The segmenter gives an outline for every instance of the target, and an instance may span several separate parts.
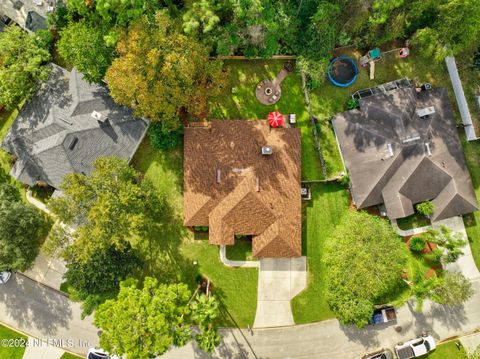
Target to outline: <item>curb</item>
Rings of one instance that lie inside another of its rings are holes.
[[[52,290],[60,294],[68,299],[70,298],[69,294],[68,294],[46,284],[38,281],[23,273],[19,272],[15,272],[16,275],[19,275],[32,281],[50,290]]]

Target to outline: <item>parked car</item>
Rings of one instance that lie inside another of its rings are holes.
[[[370,320],[369,319],[369,324],[373,325],[395,321],[397,318],[395,308],[392,306],[384,306],[376,309],[375,309],[373,314]]]
[[[0,272],[0,284],[6,284],[9,280],[10,279],[12,274],[11,271],[3,271],[5,272]]]
[[[107,353],[107,352],[100,348],[90,348],[88,351],[87,355],[87,359],[121,359],[121,358],[115,355],[111,355]]]
[[[382,348],[383,349],[378,350],[374,352],[367,353],[361,357],[363,358],[361,359],[393,359],[393,354],[391,350]]]
[[[436,343],[434,339],[431,335],[422,334],[422,336],[416,338],[408,341],[404,343],[398,343],[395,347],[395,352],[398,358],[399,359],[407,359],[420,357],[427,354],[432,351],[436,348]]]

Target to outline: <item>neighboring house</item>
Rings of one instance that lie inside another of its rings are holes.
[[[36,31],[40,29],[47,29],[47,15],[55,10],[55,6],[58,1],[54,0],[0,0],[0,17],[6,16],[25,29],[29,31]]]
[[[193,127],[185,128],[184,137],[184,224],[189,227],[200,226],[209,226],[209,243],[217,245],[235,245],[235,235],[245,235],[252,236],[252,248],[254,257],[301,257],[301,138],[299,128],[270,128],[266,121],[227,120],[225,121],[213,121],[208,128]]]
[[[145,120],[134,118],[130,109],[116,105],[109,95],[106,87],[86,82],[81,74],[74,69],[70,72],[53,64],[49,78],[23,107],[2,144],[3,148],[17,158],[10,174],[18,180],[30,186],[40,183],[45,183],[57,189],[61,185],[64,175],[72,172],[87,174],[91,173],[93,161],[100,156],[116,156],[130,161],[145,135],[148,125]]]
[[[401,88],[387,90],[385,86],[381,86],[369,96],[359,100],[360,108],[335,115],[333,122],[334,128],[344,162],[347,168],[351,183],[351,194],[358,209],[381,204],[385,205],[387,216],[393,220],[414,214],[414,204],[429,200],[433,202],[435,209],[431,219],[435,221],[472,212],[479,208],[456,128],[453,111],[445,89],[417,90],[412,84]]]

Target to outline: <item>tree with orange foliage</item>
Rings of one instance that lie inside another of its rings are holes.
[[[121,35],[117,45],[117,52],[120,56],[114,60],[105,77],[108,86],[112,97],[118,103],[133,108],[137,116],[145,117],[162,123],[162,129],[167,131],[177,128],[179,124],[179,114],[186,112],[195,117],[204,117],[208,112],[208,103],[211,98],[219,95],[224,84],[226,77],[223,73],[221,61],[209,59],[209,50],[194,39],[183,35],[180,28],[168,15],[166,11],[160,11],[155,14],[154,20],[150,22],[147,17],[143,17],[129,25],[128,30]]]

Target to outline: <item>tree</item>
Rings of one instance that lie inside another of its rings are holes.
[[[119,288],[119,283],[132,273],[132,271],[140,267],[141,261],[128,243],[125,248],[121,251],[112,246],[103,251],[97,251],[84,263],[72,259],[67,265],[67,270],[65,278],[69,286],[69,294],[72,299],[85,301],[82,306],[83,311],[82,316],[91,314],[96,307],[107,299],[112,299],[117,295]]]
[[[279,41],[281,34],[279,20],[282,16],[282,10],[280,5],[276,7],[273,0],[261,0],[241,1],[229,0],[227,6],[230,11],[228,15],[229,21],[222,29],[218,37],[217,46],[217,53],[224,55],[228,55],[238,53],[242,53],[249,57],[258,57],[267,58],[277,53],[279,49]]]
[[[203,310],[197,307],[191,308],[189,304],[192,294],[185,284],[159,284],[156,279],[149,277],[144,279],[143,288],[138,288],[138,281],[132,280],[122,282],[117,300],[107,300],[95,313],[94,323],[101,329],[100,342],[102,348],[118,355],[126,354],[127,358],[150,358],[163,354],[173,345],[179,346],[184,345],[191,339],[192,333],[190,326],[192,322],[191,318],[197,310]],[[210,336],[215,336],[216,332],[203,333],[203,337]],[[201,339],[211,344],[215,340]]]
[[[415,36],[415,42],[423,47],[422,53],[426,56],[431,57],[440,61],[447,55],[457,55],[461,53],[468,52],[473,53],[478,46],[478,39],[480,35],[480,28],[478,20],[480,17],[480,3],[475,0],[445,0],[436,6],[438,13],[436,20],[431,27],[420,29]],[[434,44],[431,43],[432,40],[436,40]]]
[[[214,1],[208,0],[199,0],[194,2],[191,7],[183,16],[183,30],[186,34],[199,33],[208,33],[212,31],[217,25],[220,21],[220,19],[216,14],[216,12],[219,8],[219,4]]]
[[[437,255],[438,259],[444,263],[452,263],[456,261],[463,253],[461,249],[466,243],[461,234],[457,232],[453,233],[450,229],[442,225],[439,230],[430,230],[421,234],[421,236],[425,241],[437,244],[439,247],[437,250]]]
[[[2,32],[0,32],[0,67],[0,103],[9,108],[15,107],[22,99],[29,98],[37,88],[38,84],[48,78],[50,68],[46,66],[50,58],[50,54],[37,40],[35,35],[26,32],[17,26],[9,26]]]
[[[139,237],[149,230],[162,210],[162,203],[156,195],[151,183],[147,181],[125,161],[114,157],[105,157],[94,160],[93,171],[88,175],[74,173],[65,176],[61,188],[65,196],[49,200],[49,208],[62,222],[70,226],[76,226],[72,244],[68,244],[63,253],[66,258],[86,263],[96,251],[104,251],[112,246],[121,251],[128,247],[128,243],[135,244]],[[61,239],[57,242],[65,244],[65,240]]]
[[[181,142],[183,131],[184,130],[180,127],[174,130],[168,132],[163,130],[161,123],[154,123],[149,126],[148,133],[151,145],[155,148],[161,150],[167,150],[178,146]]]
[[[38,254],[42,239],[42,229],[45,224],[43,219],[35,209],[21,202],[21,198],[19,192],[13,185],[7,184],[3,184],[0,188],[0,271],[9,270],[18,270],[23,271],[29,268]]]
[[[84,74],[86,80],[99,83],[103,78],[112,60],[113,47],[109,47],[105,41],[108,32],[94,23],[83,20],[77,23],[72,22],[60,32],[60,39],[57,45],[60,55],[68,62],[74,65],[80,72]]]
[[[401,278],[402,270],[406,262],[406,247],[387,221],[363,212],[351,211],[336,228],[326,245],[325,260],[329,271],[327,277],[327,300],[332,310],[343,324],[354,324],[361,327],[367,324],[373,312],[374,304],[386,297],[403,285]]]
[[[458,272],[446,272],[445,276],[440,283],[432,292],[430,296],[435,301],[441,304],[450,305],[460,305],[467,301],[475,293],[469,280],[462,274]]]
[[[430,201],[426,201],[416,205],[416,210],[421,214],[425,216],[431,216],[433,213],[435,209],[435,208],[434,204]]]
[[[120,56],[114,60],[106,75],[106,80],[112,97],[117,103],[132,107],[137,115],[162,122],[162,128],[166,131],[179,127],[179,114],[186,111],[194,116],[205,117],[208,111],[208,100],[220,94],[225,77],[222,73],[222,63],[216,60],[210,60],[208,50],[192,38],[182,34],[179,29],[165,11],[158,11],[155,16],[155,20],[151,24],[145,16],[131,24],[128,30],[122,34],[117,46],[117,50]]]
[[[196,340],[200,348],[205,351],[211,353],[219,345],[221,337],[218,333],[218,329],[215,325],[215,320],[219,314],[219,304],[215,297],[211,296],[201,295],[191,304],[193,322],[199,326],[200,333],[196,335]]]

